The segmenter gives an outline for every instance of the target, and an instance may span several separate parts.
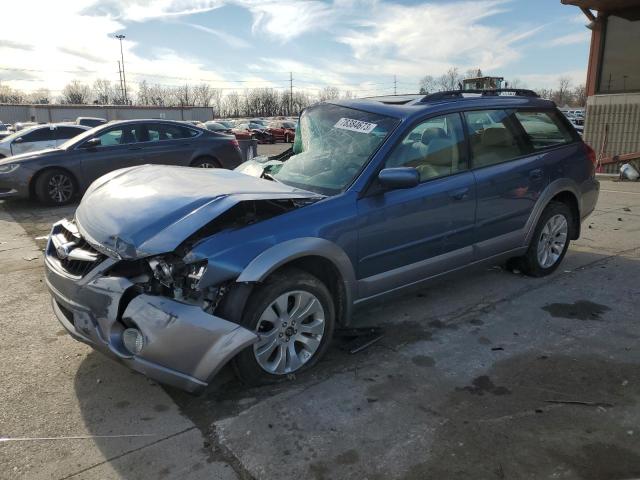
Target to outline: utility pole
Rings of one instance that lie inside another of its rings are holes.
[[[125,37],[125,35],[121,34],[120,35],[116,35],[115,38],[119,39],[120,43],[121,56],[122,74],[123,89],[124,99],[124,103],[128,106],[128,102],[126,86],[125,65],[124,63],[123,52],[122,41]]]
[[[123,100],[124,98],[124,93],[122,76],[121,63],[119,60],[118,63],[119,77],[121,93]]]
[[[293,81],[292,72],[290,72],[290,90],[289,109],[289,115],[292,115],[293,103]]]
[[[397,95],[397,78],[395,74],[394,77],[394,95]]]

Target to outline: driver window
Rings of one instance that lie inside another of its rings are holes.
[[[461,120],[459,114],[451,114],[430,119],[416,126],[409,133],[395,149],[386,162],[385,168],[400,167],[413,167],[418,170],[421,182],[436,178],[447,176],[468,169],[464,153],[464,143],[465,139]]]

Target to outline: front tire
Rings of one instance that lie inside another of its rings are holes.
[[[242,315],[241,324],[246,328],[257,333],[260,337],[259,341],[236,356],[233,361],[235,370],[239,378],[248,385],[268,384],[286,379],[288,375],[299,373],[312,367],[325,353],[332,337],[335,323],[335,309],[332,297],[326,286],[317,278],[303,271],[293,268],[279,274],[274,274],[263,284],[255,288]]]
[[[512,264],[526,274],[535,277],[541,277],[553,273],[561,263],[567,251],[570,241],[573,216],[570,208],[565,203],[553,201],[549,203],[541,215],[535,230],[527,252],[524,256],[512,260]]]
[[[67,171],[60,169],[51,169],[39,175],[36,181],[34,190],[37,198],[41,203],[48,205],[65,205],[71,202],[77,193],[77,188],[75,180]]]

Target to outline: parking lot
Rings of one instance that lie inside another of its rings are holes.
[[[0,477],[33,479],[190,478],[240,479],[301,478],[321,479],[350,478],[359,479],[496,478],[622,479],[640,477],[640,367],[638,310],[640,261],[640,183],[602,181],[599,205],[583,227],[581,240],[573,243],[563,264],[553,276],[535,280],[496,266],[465,273],[357,313],[358,326],[384,326],[384,339],[357,354],[349,354],[338,337],[328,355],[314,370],[277,386],[247,389],[226,368],[202,396],[192,396],[161,386],[107,359],[69,337],[54,318],[43,282],[42,247],[52,221],[73,215],[74,207],[44,208],[30,202],[0,202],[0,405]],[[262,152],[274,153],[274,146],[260,146]]]

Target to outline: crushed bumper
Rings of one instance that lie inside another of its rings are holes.
[[[45,259],[46,284],[52,296],[53,309],[59,321],[72,337],[87,344],[106,355],[151,378],[187,391],[196,393],[204,389],[221,367],[240,351],[257,340],[257,335],[234,323],[206,313],[199,307],[180,303],[168,298],[144,294],[135,295],[135,286],[126,278],[101,275],[104,269],[98,266],[81,279],[71,277],[61,270],[52,250],[48,247]],[[129,327],[140,329],[145,339],[145,346],[139,355],[133,355],[127,351],[122,342],[122,332]]]

